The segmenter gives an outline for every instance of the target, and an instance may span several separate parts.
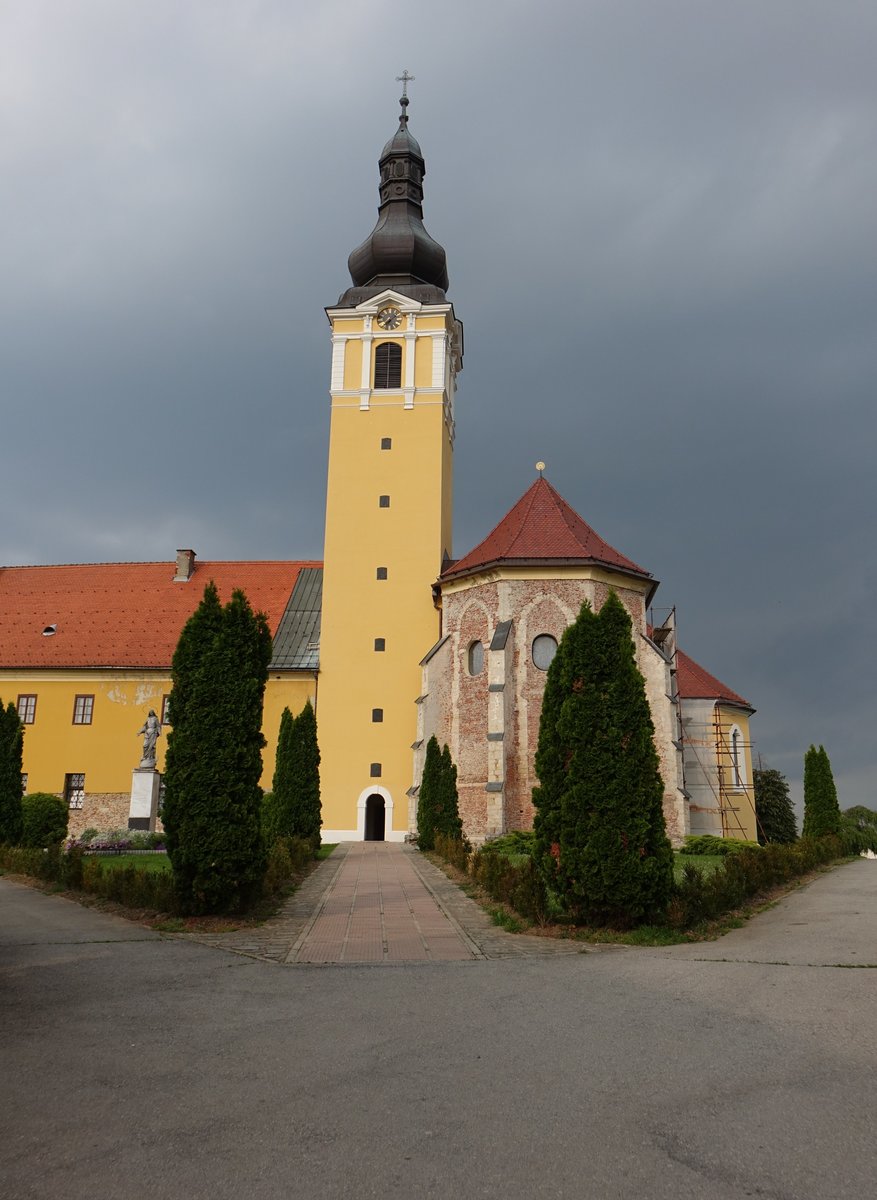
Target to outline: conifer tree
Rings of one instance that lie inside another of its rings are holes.
[[[281,717],[275,759],[275,767],[272,784],[272,790],[263,797],[262,808],[262,827],[266,848],[269,848],[278,837],[291,835],[291,815],[293,787],[291,753],[292,749],[294,721],[289,707],[284,707]]]
[[[261,788],[262,704],[273,642],[264,615],[253,613],[243,593],[237,590],[228,604],[221,607],[215,585],[208,584],[201,604],[183,629],[173,660],[171,706],[174,724],[168,738],[163,819],[178,898],[184,910],[192,912],[241,911],[257,896],[266,865],[260,822]]]
[[[459,801],[456,783],[457,779],[457,769],[451,758],[449,747],[445,744],[442,751],[441,762],[441,799],[440,808],[436,815],[435,830],[446,837],[456,840],[462,839],[463,835],[462,821],[459,812]]]
[[[4,708],[0,700],[0,844],[18,845],[22,838],[22,772],[23,728],[15,705],[12,701]]]
[[[316,715],[309,698],[292,724],[289,752],[289,796],[288,805],[290,834],[311,842],[315,850],[319,847],[321,838],[320,753],[318,744]]]
[[[758,841],[762,844],[791,844],[797,840],[797,828],[794,810],[789,792],[789,787],[784,775],[776,769],[760,768],[754,771],[754,791]]]
[[[663,819],[663,789],[654,742],[654,732],[643,679],[635,664],[630,618],[617,596],[612,592],[598,615],[585,604],[576,622],[567,631],[549,670],[536,762],[540,785],[535,791],[537,856],[551,886],[574,919],[624,927],[658,915],[665,908],[672,886],[673,858]]]
[[[840,827],[840,813],[836,789],[828,756],[823,746],[816,747],[811,745],[805,755],[804,774],[804,810],[803,836],[813,838],[838,834]]]
[[[433,734],[427,744],[424,765],[418,796],[417,821],[418,845],[421,850],[430,851],[434,849],[436,828],[436,812],[441,800],[442,782],[442,755],[436,738]]]

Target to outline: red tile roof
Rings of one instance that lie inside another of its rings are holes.
[[[0,568],[0,668],[135,667],[168,668],[183,625],[201,601],[206,584],[214,580],[224,603],[235,589],[243,590],[254,609],[266,613],[272,633],[276,632],[301,568],[320,563],[264,562],[197,562],[189,582],[174,582],[175,563],[120,563]],[[43,637],[43,628],[55,624],[57,633]]]
[[[750,703],[713,676],[682,651],[677,649],[676,661],[678,690],[681,697],[691,699],[700,698],[716,700],[751,709]]]
[[[560,564],[598,563],[651,580],[650,574],[609,545],[582,519],[544,478],[539,478],[483,541],[464,557],[449,564],[440,576],[442,580],[453,579],[485,567],[502,564],[531,565],[548,561]]]

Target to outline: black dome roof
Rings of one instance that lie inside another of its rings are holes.
[[[380,175],[378,220],[369,237],[350,254],[348,264],[353,285],[339,299],[341,305],[355,305],[388,287],[426,303],[444,301],[448,282],[445,250],[429,234],[423,224],[422,201],[425,164],[420,146],[407,127],[407,96],[403,96],[398,129],[385,145],[379,161]]]

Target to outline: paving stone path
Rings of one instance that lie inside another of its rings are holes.
[[[437,961],[469,962],[498,958],[543,957],[584,953],[581,944],[523,934],[511,934],[495,926],[480,906],[464,894],[444,873],[409,846],[385,842],[343,843],[311,874],[276,916],[259,928],[224,934],[180,934],[175,936],[278,964],[394,964]]]

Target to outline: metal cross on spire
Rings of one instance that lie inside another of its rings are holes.
[[[400,76],[396,77],[396,81],[403,82],[403,100],[408,100],[407,89],[407,84],[415,79],[414,75],[410,75],[406,67]]]

